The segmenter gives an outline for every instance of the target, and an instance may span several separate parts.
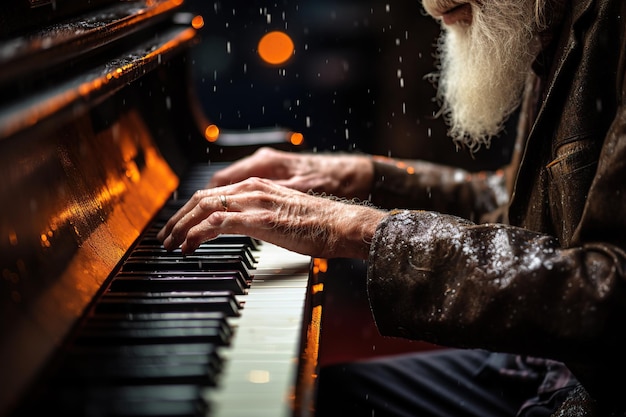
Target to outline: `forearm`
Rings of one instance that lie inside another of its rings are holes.
[[[491,172],[473,173],[457,168],[422,161],[404,162],[376,158],[373,160],[374,176],[371,194],[371,201],[376,206],[389,209],[398,208],[424,209],[457,215],[468,219],[477,220],[485,214],[508,202],[508,195],[505,188],[505,180],[503,172]]]
[[[348,207],[329,213],[326,217],[330,226],[331,233],[337,237],[328,240],[332,242],[332,246],[329,250],[330,257],[337,257],[361,259],[367,259],[369,255],[370,247],[373,237],[381,221],[387,216],[387,212],[356,203],[352,204],[347,203]]]

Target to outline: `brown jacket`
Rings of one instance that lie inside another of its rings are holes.
[[[566,363],[606,416],[608,408],[626,409],[626,398],[612,377],[626,373],[626,110],[623,103],[626,56],[626,0],[571,0],[561,29],[535,66],[538,90],[536,115],[527,107],[522,118],[530,128],[521,155],[506,223],[484,223],[484,216],[503,202],[503,174],[474,174],[424,163],[414,163],[413,170],[381,161],[375,162],[376,178],[372,202],[388,208],[412,208],[421,210],[395,210],[379,225],[370,251],[368,278],[370,305],[381,334],[424,340],[448,346],[486,349],[555,359]],[[568,403],[563,415],[571,415],[580,404]]]

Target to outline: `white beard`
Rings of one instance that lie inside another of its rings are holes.
[[[483,9],[473,4],[472,24],[464,26],[458,24],[445,28],[439,43],[441,66],[441,72],[438,77],[438,89],[437,96],[442,106],[441,111],[449,127],[449,134],[457,144],[466,145],[473,153],[483,145],[489,147],[492,138],[501,132],[504,124],[520,103],[525,83],[537,50],[536,34],[538,30],[534,0],[499,0],[490,3]]]

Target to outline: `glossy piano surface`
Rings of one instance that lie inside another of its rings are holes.
[[[202,18],[181,10],[181,0],[94,1],[91,7],[63,7],[44,18],[33,7],[47,7],[45,0],[23,10],[16,0],[2,5],[35,25],[5,27],[0,40],[0,304],[0,416],[32,415],[33,410],[54,410],[65,415],[201,415],[211,407],[204,389],[217,385],[225,364],[222,351],[232,345],[247,302],[241,300],[252,292],[259,247],[250,248],[228,240],[219,248],[208,245],[194,258],[162,253],[153,245],[158,214],[171,215],[172,195],[183,197],[180,189],[190,166],[216,160],[228,161],[250,152],[254,145],[236,146],[207,142],[204,133],[210,122],[198,109],[188,81],[188,48],[198,41]],[[310,259],[297,258],[297,271],[287,268],[288,275],[298,273],[301,295],[293,303],[300,308],[304,304]],[[286,350],[292,366],[297,361],[301,336],[297,331]],[[286,132],[278,130],[261,134],[285,147]],[[294,397],[277,402],[288,414],[305,415],[293,409]],[[292,370],[292,377],[279,378],[283,385],[293,384],[298,370]],[[239,134],[227,134],[223,136],[237,145]],[[300,326],[291,315],[291,331]]]

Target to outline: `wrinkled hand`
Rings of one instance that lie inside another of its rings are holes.
[[[344,202],[304,193],[278,184],[269,180],[253,177],[237,183],[221,187],[199,190],[192,197],[167,223],[157,235],[167,250],[173,250],[179,247],[184,254],[192,253],[202,242],[216,238],[219,234],[241,234],[251,236],[306,255],[330,258],[336,257],[367,258],[371,240],[378,224],[386,214],[382,211],[368,206]],[[225,196],[226,207],[223,200],[220,196]]]
[[[265,147],[215,173],[207,187],[222,186],[238,182],[250,177],[257,177],[270,179],[281,185],[304,192],[310,191],[348,198],[357,198],[365,201],[369,195],[373,179],[373,165],[369,157],[361,155],[333,154],[304,154],[281,151]]]

